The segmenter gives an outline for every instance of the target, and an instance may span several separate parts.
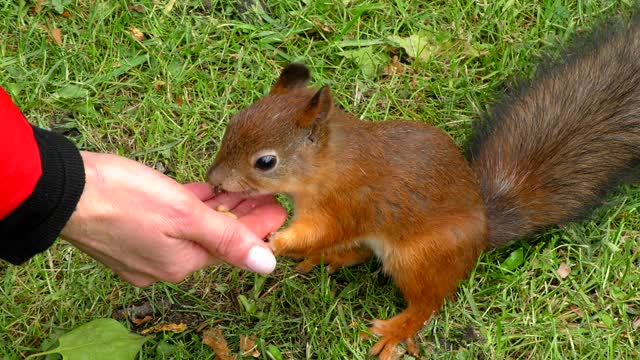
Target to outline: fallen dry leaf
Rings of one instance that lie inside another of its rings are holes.
[[[131,28],[131,34],[134,38],[136,41],[141,42],[144,40],[144,34],[142,31],[135,27]]]
[[[205,321],[199,324],[195,330],[196,333],[198,333],[202,331],[207,327],[216,325],[224,321],[225,320],[219,319],[215,320],[211,320]]]
[[[61,15],[62,17],[63,15],[63,17],[68,19],[72,17],[72,16],[70,12],[65,10]]]
[[[314,19],[313,22],[315,26],[321,30],[326,33],[331,33],[333,32],[332,29],[325,24],[324,24],[317,19]]]
[[[633,328],[636,329],[640,328],[640,316],[635,318],[632,324]]]
[[[260,357],[261,354],[257,347],[256,343],[256,339],[255,335],[247,336],[241,335],[239,340],[239,351],[242,356],[250,356],[256,358]]]
[[[196,333],[198,333],[205,329],[209,324],[209,323],[205,321],[198,325],[198,326],[195,330]]]
[[[154,89],[159,91],[160,89],[166,85],[166,82],[159,80],[158,81],[154,81],[153,84]]]
[[[63,41],[61,31],[59,28],[55,28],[51,29],[47,29],[49,37],[50,40],[54,42],[58,45],[62,45]]]
[[[166,323],[164,324],[159,324],[146,329],[141,332],[141,335],[145,335],[151,333],[156,333],[166,331],[170,332],[179,333],[183,332],[187,329],[187,325],[184,323],[177,324],[173,323]]]
[[[606,324],[599,322],[595,322],[591,324],[595,325],[597,328],[602,329],[609,329],[609,328]]]
[[[565,263],[561,263],[559,266],[559,268],[557,270],[558,275],[563,279],[564,279],[569,276],[569,275],[571,271],[570,267]]]
[[[212,328],[203,332],[202,342],[212,348],[215,354],[215,359],[220,360],[233,360],[230,350],[221,330],[218,328]]]
[[[180,95],[176,95],[174,101],[175,99],[175,103],[180,107],[184,106],[183,105],[183,100],[181,96]]]
[[[570,308],[570,312],[574,313],[576,315],[581,318],[585,317],[583,312],[579,307],[575,305],[571,305]]]
[[[134,11],[140,13],[145,13],[145,9],[144,6],[140,5],[129,5],[128,8],[130,11]]]
[[[393,74],[401,74],[405,72],[404,66],[398,59],[398,55],[394,55],[393,57],[388,64],[384,66],[383,71],[383,75],[387,76]]]
[[[153,318],[152,316],[148,315],[144,316],[146,317],[140,318],[135,318],[131,319],[131,322],[136,325],[139,326],[144,324],[152,320]]]

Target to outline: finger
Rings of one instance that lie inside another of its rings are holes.
[[[164,268],[164,272],[158,275],[159,279],[170,282],[177,283],[181,281],[194,272],[208,267],[217,264],[221,263],[220,259],[213,256],[209,250],[197,242],[181,239],[173,239],[182,243],[183,247],[180,249],[176,249],[176,255]]]
[[[202,201],[206,201],[213,198],[215,195],[210,185],[206,183],[198,182],[196,183],[189,183],[182,185],[191,192]]]
[[[141,288],[148,287],[158,281],[151,277],[146,276],[139,274],[132,274],[124,271],[122,272],[113,270],[123,281],[124,281],[136,287]]]
[[[243,216],[251,213],[262,207],[270,205],[279,205],[274,196],[267,195],[259,197],[252,198],[248,198],[237,204],[235,207],[231,208],[231,211],[238,216]]]
[[[182,228],[184,238],[195,242],[204,248],[214,257],[236,266],[259,273],[271,273],[277,264],[275,258],[270,250],[259,238],[240,222],[208,209],[204,204],[200,203],[201,209],[194,205],[193,215]]]
[[[263,238],[272,232],[280,228],[286,219],[287,213],[282,207],[277,204],[272,204],[257,208],[252,212],[239,218],[238,220],[259,237]]]
[[[218,208],[218,206],[222,205],[229,209],[233,209],[246,199],[236,193],[224,192],[225,193],[218,194],[214,197],[206,200],[205,203],[210,208],[214,209]]]
[[[263,211],[263,208],[270,209],[271,206],[276,206],[281,207],[273,195],[269,195],[253,198],[241,199],[234,195],[224,195],[204,202],[209,208],[217,209],[219,205],[223,205],[235,215],[239,217],[247,215],[253,212],[258,212]]]

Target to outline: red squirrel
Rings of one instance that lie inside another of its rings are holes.
[[[634,21],[613,32],[607,27],[584,40],[585,51],[568,51],[561,62],[540,72],[535,78],[504,97],[478,121],[465,155],[443,131],[416,120],[373,122],[360,120],[337,107],[327,85],[316,91],[309,88],[310,72],[303,64],[287,65],[269,93],[231,118],[215,161],[208,173],[209,182],[224,191],[241,192],[248,196],[277,193],[291,194],[296,207],[291,225],[268,239],[275,254],[303,258],[298,269],[307,271],[322,261],[332,270],[360,263],[375,255],[404,296],[406,309],[388,320],[374,320],[369,330],[380,338],[369,352],[384,360],[393,358],[396,346],[403,341],[412,355],[419,351],[413,338],[473,268],[482,251],[504,245],[553,225],[583,219],[615,185],[638,174],[640,165],[640,21]]]

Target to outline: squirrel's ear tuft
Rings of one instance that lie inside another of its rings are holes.
[[[308,83],[310,79],[310,73],[308,69],[304,64],[293,63],[286,66],[282,71],[280,76],[274,86],[272,87],[271,92],[285,91],[289,89],[305,87]]]
[[[310,100],[303,114],[298,119],[297,126],[304,128],[312,128],[313,132],[324,126],[327,121],[327,119],[333,108],[333,100],[329,86],[323,86],[320,90],[316,92]]]

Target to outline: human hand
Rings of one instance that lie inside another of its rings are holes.
[[[126,281],[138,287],[147,286],[159,280],[178,282],[194,271],[221,261],[255,272],[268,273],[274,269],[276,261],[273,255],[261,238],[282,225],[286,216],[284,209],[278,205],[271,196],[244,200],[232,194],[222,194],[215,197],[208,185],[202,183],[182,185],[148,167],[131,160],[113,155],[82,152],[86,175],[85,188],[75,211],[60,235],[76,247],[109,267]],[[212,209],[222,203],[240,218],[235,220]]]

